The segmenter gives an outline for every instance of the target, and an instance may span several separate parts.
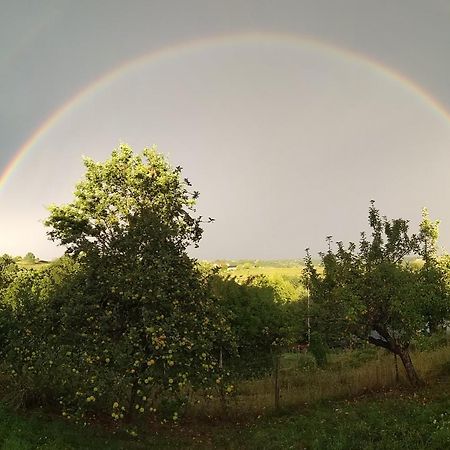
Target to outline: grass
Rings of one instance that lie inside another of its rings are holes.
[[[319,449],[323,450],[356,449],[404,449],[443,449],[450,448],[450,399],[448,395],[449,383],[439,383],[433,388],[426,389],[417,394],[399,391],[389,392],[351,401],[323,402],[299,411],[281,417],[261,420],[242,429],[228,432],[228,437],[217,437],[215,441],[216,448],[236,449],[235,448],[268,450],[281,449]]]
[[[124,432],[114,433],[107,424],[94,428],[82,428],[41,412],[21,415],[0,406],[0,450],[63,450],[94,449],[102,450],[187,449],[362,449],[450,449],[450,345],[425,352],[418,352],[412,355],[417,368],[428,382],[428,386],[414,393],[407,385],[401,367],[400,382],[396,384],[393,357],[375,349],[367,349],[330,355],[327,369],[318,369],[309,355],[287,354],[283,356],[280,373],[281,387],[281,409],[275,412],[273,408],[273,381],[270,377],[238,383],[236,395],[225,412],[220,403],[201,403],[190,411],[190,416],[180,425],[141,424],[137,439]]]
[[[447,377],[416,393],[404,388],[366,395],[352,400],[320,401],[315,404],[285,411],[276,416],[271,416],[242,421],[211,423],[192,423],[181,426],[161,427],[150,426],[136,438],[111,434],[107,430],[83,429],[60,421],[37,415],[19,416],[0,407],[0,450],[58,450],[95,449],[101,450],[188,449],[252,449],[265,450],[288,449],[334,450],[385,449],[395,450],[444,449],[450,448],[450,382]]]
[[[95,437],[92,431],[87,433],[76,427],[69,426],[58,420],[51,420],[35,415],[26,417],[14,414],[6,409],[0,408],[0,449],[4,450],[59,449],[79,449],[83,448],[88,449],[118,449],[118,446],[113,444],[109,438],[103,438]]]
[[[223,271],[229,275],[237,277],[255,275],[278,276],[288,279],[294,279],[299,280],[302,270],[302,266],[290,267],[249,267],[237,266],[236,270],[231,270],[223,269]]]
[[[398,359],[398,370],[399,380],[397,381],[394,356],[381,349],[370,348],[360,351],[348,351],[330,355],[328,366],[324,369],[317,368],[310,354],[283,354],[279,376],[281,387],[280,407],[290,409],[310,405],[319,401],[351,398],[397,386],[408,386],[402,363]],[[231,417],[242,418],[274,413],[274,390],[273,377],[267,376],[261,379],[240,382],[236,384],[236,393],[227,407],[227,412]],[[425,380],[432,380],[449,368],[450,354],[450,345],[433,350],[413,353],[412,358],[416,368]],[[200,399],[200,403],[191,409],[190,414],[196,417],[215,417],[223,415],[223,406],[219,400],[206,402]]]
[[[22,260],[18,261],[17,260],[17,264],[20,268],[31,269],[42,270],[48,267],[53,263],[49,262],[43,262],[41,261],[37,262]]]

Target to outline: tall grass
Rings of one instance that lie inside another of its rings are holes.
[[[401,360],[397,361],[398,373],[394,356],[386,351],[373,349],[365,352],[347,351],[330,356],[328,366],[324,369],[317,368],[310,355],[282,355],[279,376],[281,386],[280,403],[281,408],[290,409],[301,407],[323,400],[354,398],[369,392],[380,391],[397,385],[409,386]],[[254,417],[274,412],[274,384],[272,375],[259,379],[236,383],[236,393],[225,406],[219,399],[208,402],[201,400],[188,412],[194,416],[223,417],[227,415],[234,418],[243,417]],[[418,372],[426,381],[430,381],[442,372],[445,366],[450,364],[450,345],[425,352],[413,352],[412,358]]]

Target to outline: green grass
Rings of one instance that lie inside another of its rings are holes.
[[[133,450],[156,449],[250,449],[266,450],[285,449],[357,450],[362,449],[373,450],[377,449],[402,450],[431,449],[442,450],[450,448],[450,380],[441,380],[415,393],[407,389],[391,390],[351,400],[320,402],[299,408],[282,411],[279,415],[256,419],[245,422],[192,423],[174,427],[161,427],[150,426],[142,431],[137,438],[115,435],[103,429],[85,429],[43,416],[20,416],[0,408],[0,450],[58,450],[87,449],[110,450],[127,449]]]
[[[299,280],[302,272],[302,266],[286,267],[244,267],[240,265],[232,270],[222,269],[223,273],[236,277],[261,275],[272,276],[278,276],[287,279]]]
[[[285,354],[280,362],[279,381],[281,388],[280,404],[282,408],[300,408],[322,401],[353,398],[372,392],[377,392],[387,389],[409,385],[402,364],[398,361],[399,382],[397,382],[393,355],[381,349],[369,347],[362,350],[346,351],[330,354],[325,369],[319,369],[310,354]],[[258,379],[237,381],[235,387],[235,394],[228,406],[228,411],[231,416],[240,418],[251,417],[273,413],[274,405],[274,385],[272,376],[266,376]],[[450,346],[443,346],[434,350],[413,353],[412,358],[416,368],[421,376],[430,383],[443,373],[450,373]],[[198,418],[218,417],[222,414],[223,406],[219,400],[207,401],[199,397],[199,404],[192,407],[190,414]]]
[[[237,431],[229,431],[227,437],[222,436],[216,440],[215,447],[231,449],[238,448],[267,450],[282,449],[319,449],[323,450],[356,449],[387,449],[391,450],[402,449],[450,449],[450,398],[448,394],[449,384],[444,383],[415,395],[409,392],[389,392],[383,395],[351,401],[328,402],[316,405],[295,413],[278,418],[266,419]],[[434,391],[442,390],[445,394],[433,399]]]
[[[110,437],[94,437],[93,431],[86,432],[77,427],[68,425],[59,420],[52,420],[36,415],[26,417],[17,415],[1,407],[0,412],[0,449],[3,450],[60,449],[117,449],[122,448],[112,441]]]
[[[154,433],[146,433],[145,438],[139,437],[135,438],[123,431],[117,434],[104,428],[98,427],[87,428],[68,423],[60,419],[36,413],[25,415],[18,414],[0,405],[0,450],[127,450],[140,450],[152,448],[165,449],[183,448],[190,445],[191,441],[179,435],[174,439],[169,433],[161,435]]]
[[[29,269],[33,269],[42,270],[48,267],[53,263],[49,262],[31,262],[23,260],[17,261],[17,265],[22,268]]]

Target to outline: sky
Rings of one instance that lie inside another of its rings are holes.
[[[174,166],[181,165],[186,176],[200,193],[197,213],[217,219],[206,226],[201,244],[191,255],[201,259],[303,259],[307,246],[314,252],[326,249],[325,236],[332,235],[335,240],[357,241],[361,230],[366,230],[369,202],[373,199],[383,215],[410,219],[412,230],[416,229],[423,207],[428,207],[431,217],[441,220],[440,244],[444,250],[450,249],[450,83],[450,2],[446,0],[278,0],[192,0],[130,1],[0,0],[0,253],[23,255],[30,251],[42,259],[57,258],[65,249],[48,240],[42,221],[48,216],[47,205],[71,202],[75,184],[83,175],[82,155],[102,161],[123,141],[137,151],[155,144]]]

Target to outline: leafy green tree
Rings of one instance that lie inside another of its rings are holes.
[[[86,175],[76,188],[74,201],[67,205],[51,207],[46,225],[50,227],[49,236],[67,247],[67,253],[75,257],[80,268],[68,282],[71,288],[59,293],[53,303],[58,315],[58,328],[55,333],[65,345],[66,366],[78,385],[63,398],[69,415],[71,410],[79,410],[86,416],[88,408],[101,403],[102,409],[109,408],[115,420],[137,413],[154,412],[162,403],[175,405],[173,419],[177,418],[177,408],[186,401],[191,389],[221,386],[226,382],[218,363],[219,347],[226,347],[230,341],[229,327],[219,307],[209,294],[207,282],[202,276],[195,261],[186,252],[189,245],[198,245],[202,234],[202,218],[195,215],[195,203],[199,193],[190,190],[189,180],[181,178],[181,167],[173,169],[154,147],[136,155],[127,145],[121,145],[105,163],[98,163],[85,158]]]
[[[336,251],[332,251],[331,238],[328,238],[328,252],[321,254],[322,270],[315,268],[308,250],[306,258],[305,282],[310,291],[314,314],[314,327],[333,343],[350,335],[389,350],[401,358],[409,381],[415,386],[422,383],[412,363],[409,350],[410,344],[414,337],[445,320],[449,313],[449,300],[443,267],[437,263],[436,242],[438,235],[438,222],[431,222],[425,209],[419,233],[409,234],[408,222],[403,219],[390,220],[381,216],[372,202],[369,212],[369,224],[372,231],[370,238],[362,232],[358,247],[352,242],[346,247],[338,241]],[[404,263],[404,257],[420,254],[426,263],[420,268],[414,268]]]
[[[28,252],[23,258],[23,262],[24,261],[28,263],[35,263],[36,261],[36,257],[32,252]]]
[[[220,301],[223,308],[228,314],[231,328],[236,340],[237,354],[226,355],[227,363],[231,362],[232,368],[242,376],[254,376],[271,369],[273,353],[289,347],[300,339],[302,335],[306,334],[306,303],[299,301],[288,301],[288,298],[280,299],[280,292],[276,281],[263,275],[251,275],[237,279],[232,276],[215,275],[210,277],[213,292]]]

